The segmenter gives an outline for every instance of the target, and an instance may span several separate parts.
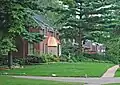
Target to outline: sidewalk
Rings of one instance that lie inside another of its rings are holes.
[[[120,78],[116,77],[118,78],[107,78],[109,77],[103,78],[85,78],[75,77],[77,78],[73,77],[47,77],[33,76],[13,76],[11,77],[20,78],[24,78],[31,79],[35,79],[40,80],[38,79],[43,80],[49,80],[54,81],[67,82],[72,82],[85,83],[85,85],[102,85],[110,83],[120,83]]]
[[[119,65],[116,65],[110,68],[105,72],[101,78],[112,77],[114,77],[115,73],[119,67]]]

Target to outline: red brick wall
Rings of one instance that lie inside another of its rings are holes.
[[[13,56],[22,57],[23,57],[27,56],[28,52],[28,42],[20,37],[19,36],[16,40],[16,44],[18,51],[19,52],[13,52]],[[46,39],[45,39],[39,43],[34,43],[34,47],[37,52],[42,54],[43,53],[48,53],[48,47],[46,46],[47,40],[47,37],[46,38]],[[36,32],[41,34],[45,34],[47,36],[52,36],[57,37],[55,38],[59,39],[59,32],[58,34],[54,34],[58,32],[53,33],[55,32],[53,32],[48,30],[48,28],[43,29],[45,30],[41,29],[33,28],[31,27],[29,30],[29,32]],[[57,51],[56,52],[57,54]]]

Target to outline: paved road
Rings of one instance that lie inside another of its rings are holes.
[[[84,82],[85,84],[86,85],[98,85],[110,83],[120,83],[120,78],[77,78],[73,77],[75,78],[71,77],[43,77],[29,76],[12,76],[18,78],[22,78],[35,79],[49,80],[57,81],[70,82]]]

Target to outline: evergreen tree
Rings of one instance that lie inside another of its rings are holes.
[[[114,5],[111,10],[110,12],[109,10],[109,14],[105,16],[103,21],[103,25],[107,30],[109,33],[110,38],[106,40],[106,42],[105,43],[108,49],[107,50],[107,54],[116,58],[117,60],[115,61],[120,62],[120,57],[118,56],[120,56],[119,52],[120,52],[119,48],[120,50],[120,20],[119,22],[120,18],[120,15],[119,17],[120,13],[120,1],[118,0],[116,0],[116,4],[115,2]]]
[[[83,40],[85,35],[87,34],[87,35],[89,36],[87,37],[91,36],[89,35],[88,34],[94,34],[92,32],[105,30],[99,27],[100,20],[101,21],[104,17],[105,13],[112,8],[112,4],[114,4],[114,0],[110,1],[106,0],[62,0],[63,4],[63,8],[62,12],[64,17],[63,17],[58,21],[64,23],[64,27],[61,30],[62,33],[64,38],[75,39],[79,45],[79,51],[81,54],[82,50],[82,40]]]

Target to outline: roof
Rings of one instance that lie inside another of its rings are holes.
[[[43,17],[45,16],[39,15],[34,13],[33,19],[34,19],[36,23],[42,27],[44,29],[46,27],[48,27],[50,31],[54,31],[53,27],[51,27],[48,23],[47,25],[48,21]]]
[[[60,42],[54,37],[49,37],[47,43],[48,46],[50,47],[54,46],[58,46],[59,43],[60,45]]]
[[[48,47],[54,47],[58,46],[59,43],[60,45],[60,41],[58,40],[54,37],[49,36],[49,37],[44,40],[43,42],[47,44]]]

